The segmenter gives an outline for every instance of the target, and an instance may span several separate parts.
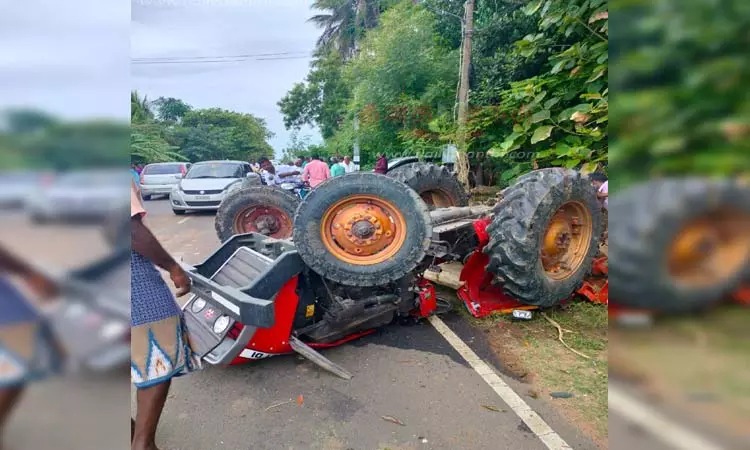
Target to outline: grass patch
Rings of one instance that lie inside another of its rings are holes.
[[[748,365],[750,350],[750,334],[747,330],[750,323],[750,308],[728,305],[699,317],[682,317],[659,321],[650,329],[633,331],[613,329],[612,352],[613,374],[637,383],[651,394],[662,399],[680,409],[705,418],[719,428],[740,433],[750,420],[750,370]]]
[[[563,307],[546,310],[545,314],[564,328],[563,338],[569,346],[591,358],[586,359],[573,353],[559,342],[557,329],[542,317],[539,311],[535,311],[532,321],[515,321],[508,315],[495,315],[482,319],[475,319],[462,307],[455,308],[477,327],[487,332],[491,346],[503,365],[509,364],[512,374],[530,383],[530,389],[535,395],[552,403],[569,419],[570,423],[579,428],[601,446],[606,449],[607,437],[608,403],[608,317],[606,307],[586,302],[573,302]],[[551,399],[550,392],[568,392],[575,396],[565,399]]]

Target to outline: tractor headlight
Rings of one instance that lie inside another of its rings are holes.
[[[206,305],[206,301],[205,300],[201,298],[197,298],[192,304],[191,306],[191,310],[193,313],[197,313],[204,309]]]
[[[228,316],[224,315],[216,319],[214,323],[213,328],[214,333],[219,334],[225,332],[228,327],[230,322],[230,318]]]

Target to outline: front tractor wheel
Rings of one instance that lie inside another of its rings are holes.
[[[526,304],[543,307],[552,306],[569,297],[580,285],[591,268],[592,261],[598,250],[598,245],[603,226],[603,216],[593,188],[588,180],[576,171],[556,168],[533,171],[519,178],[516,183],[503,191],[503,198],[496,207],[492,224],[487,229],[491,239],[484,250],[490,260],[487,270],[502,279],[504,288],[509,294]]]
[[[234,235],[255,232],[279,239],[286,239],[292,235],[293,221],[294,214],[299,203],[296,197],[280,189],[269,186],[251,186],[253,187],[242,188],[228,195],[222,202],[217,212],[215,222],[215,228],[220,241],[224,242]]]
[[[430,242],[431,230],[431,220],[427,206],[416,193],[401,182],[375,174],[360,173],[332,179],[313,190],[301,203],[296,213],[293,237],[298,253],[310,268],[325,278],[348,286],[376,286],[400,279],[413,270],[424,257]]]

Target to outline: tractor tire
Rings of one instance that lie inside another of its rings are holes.
[[[431,209],[444,207],[459,206],[469,206],[469,196],[464,188],[447,168],[428,163],[415,162],[400,166],[387,173],[388,176],[404,183],[418,193]]]
[[[215,223],[217,235],[222,243],[226,241],[234,235],[252,232],[258,232],[279,239],[288,239],[292,234],[294,215],[299,203],[297,197],[279,188],[271,186],[253,186],[245,188],[241,188],[231,193],[222,201],[216,214]]]
[[[366,287],[383,285],[401,279],[415,269],[424,258],[431,241],[432,223],[427,206],[416,192],[397,180],[371,173],[353,173],[343,177],[332,178],[312,190],[301,203],[295,216],[293,238],[297,250],[305,263],[314,271],[325,278],[344,285]]]
[[[553,306],[566,299],[579,287],[591,269],[592,262],[597,253],[603,226],[603,216],[593,188],[588,179],[576,171],[558,168],[551,168],[533,171],[519,178],[514,184],[503,191],[503,197],[495,207],[493,220],[487,229],[490,239],[483,251],[490,259],[486,270],[500,278],[507,293],[525,304],[542,307]]]
[[[613,303],[629,308],[650,310],[658,313],[677,314],[696,312],[706,309],[727,297],[750,275],[750,188],[740,186],[728,180],[714,180],[689,178],[655,180],[624,191],[610,200],[610,214],[613,219],[609,244],[610,278],[610,293]]]

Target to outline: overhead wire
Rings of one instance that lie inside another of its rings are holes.
[[[131,59],[131,63],[135,65],[158,64],[191,64],[214,63],[222,63],[252,61],[275,60],[298,59],[304,59],[312,57],[312,52],[308,51],[296,51],[292,52],[271,52],[252,54],[230,55],[196,56],[176,56],[154,57],[135,58]]]

